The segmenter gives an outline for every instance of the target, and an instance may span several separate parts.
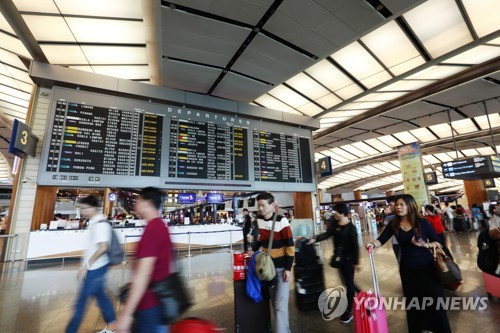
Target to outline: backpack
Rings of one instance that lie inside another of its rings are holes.
[[[496,243],[497,241],[491,238],[488,233],[488,230],[483,230],[479,235],[477,244],[479,251],[477,260],[478,268],[482,271],[489,274],[497,276],[495,273],[496,268],[499,261],[499,256]]]
[[[111,229],[111,234],[110,241],[107,253],[109,261],[109,265],[112,266],[116,265],[121,264],[124,256],[124,251],[123,251],[120,243],[116,234],[112,228]],[[103,220],[99,222],[110,222],[107,220]]]

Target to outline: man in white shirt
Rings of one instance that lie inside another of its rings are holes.
[[[446,225],[447,230],[452,232],[454,231],[453,222],[454,217],[453,213],[453,209],[450,207],[448,202],[445,202],[445,205],[444,214],[446,218],[447,222],[447,227]]]
[[[88,246],[82,261],[82,266],[78,274],[78,279],[81,283],[80,288],[74,308],[74,313],[66,329],[66,333],[77,333],[85,311],[86,304],[90,297],[95,297],[98,305],[105,320],[108,326],[98,333],[111,333],[115,331],[116,325],[116,317],[113,306],[105,291],[105,275],[108,269],[109,259],[107,253],[111,240],[111,235],[112,229],[105,215],[98,215],[98,200],[93,196],[89,196],[79,200],[81,215],[87,218],[90,218],[88,230],[89,231]]]

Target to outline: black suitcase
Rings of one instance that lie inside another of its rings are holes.
[[[235,315],[235,333],[267,333],[271,332],[271,321],[270,308],[269,295],[267,291],[267,288],[263,287],[262,294],[264,299],[260,303],[255,303],[246,293],[246,280],[239,281],[234,281],[234,293]]]
[[[310,266],[306,267],[298,265],[294,266],[295,296],[298,309],[304,311],[318,310],[318,298],[325,289],[324,277],[322,264],[317,264],[314,266]]]
[[[454,231],[463,232],[468,230],[466,222],[463,216],[458,216],[454,218],[453,223]]]
[[[294,261],[297,266],[306,267],[313,266],[311,267],[316,267],[319,262],[319,258],[317,255],[315,246],[311,244],[306,244],[310,240],[307,238],[303,238],[297,242],[295,249],[295,256]]]

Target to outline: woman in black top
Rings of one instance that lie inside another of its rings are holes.
[[[348,218],[348,208],[346,204],[342,203],[337,203],[334,207],[334,219],[325,233],[321,234],[310,240],[310,244],[328,239],[328,238],[333,235],[334,254],[341,254],[342,261],[341,265],[338,269],[342,280],[347,290],[348,306],[346,312],[340,318],[341,322],[348,323],[353,319],[352,310],[353,301],[355,294],[359,290],[354,282],[354,272],[360,270],[359,261],[359,248],[356,228]]]
[[[411,333],[419,333],[425,330],[429,330],[436,333],[447,333],[451,330],[445,310],[436,306],[439,298],[443,298],[443,289],[434,267],[433,256],[429,248],[440,247],[439,238],[431,224],[420,214],[416,201],[411,195],[406,194],[397,199],[395,207],[396,217],[391,220],[377,240],[372,243],[367,244],[366,248],[370,251],[381,246],[395,235],[400,245],[400,274],[405,300],[408,330]],[[424,302],[424,296],[427,300],[432,297],[432,305]]]

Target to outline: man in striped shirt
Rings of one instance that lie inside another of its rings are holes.
[[[259,237],[252,250],[257,251],[262,246],[264,252],[269,251],[276,269],[276,278],[277,282],[276,286],[270,289],[271,300],[276,320],[276,333],[290,333],[288,308],[289,292],[290,288],[289,284],[290,280],[295,251],[292,234],[289,222],[285,217],[278,215],[275,224],[272,249],[268,249],[269,242],[274,214],[277,214],[277,203],[274,202],[274,196],[268,192],[262,192],[257,197],[259,215],[257,219],[259,230]]]

